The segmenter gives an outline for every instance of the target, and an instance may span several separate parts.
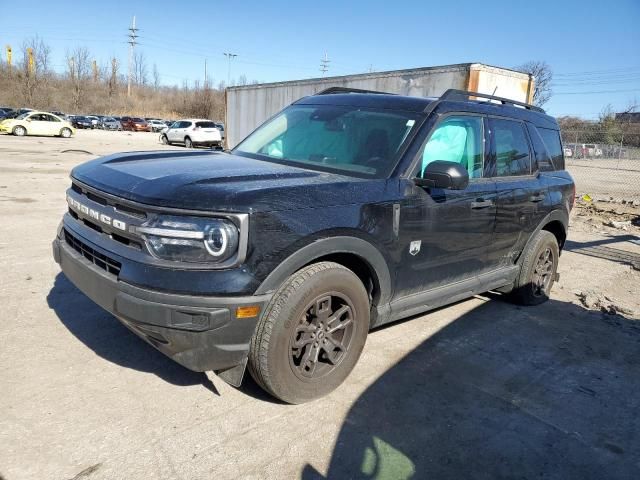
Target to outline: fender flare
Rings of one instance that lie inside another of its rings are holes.
[[[370,266],[375,273],[379,284],[380,294],[378,304],[383,305],[390,301],[391,291],[391,277],[387,263],[380,251],[370,243],[357,237],[338,236],[318,240],[300,249],[282,261],[265,279],[254,293],[256,295],[271,293],[278,289],[286,279],[301,268],[317,259],[331,254],[344,253],[356,255]]]
[[[534,231],[530,235],[521,252],[516,263],[519,263],[523,253],[529,248],[534,236],[540,231],[543,230],[546,225],[554,221],[558,221],[562,224],[565,231],[565,235],[569,234],[568,233],[569,216],[568,213],[562,210],[554,210],[551,212],[542,219]]]

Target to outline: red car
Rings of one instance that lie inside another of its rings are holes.
[[[122,126],[122,129],[126,131],[139,131],[152,132],[151,127],[144,119],[137,117],[122,117],[120,121]]]

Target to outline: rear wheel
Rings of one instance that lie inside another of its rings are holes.
[[[189,137],[185,137],[184,143],[186,148],[193,148],[193,143],[191,139]]]
[[[521,269],[514,289],[511,294],[515,302],[525,305],[538,305],[548,300],[553,285],[556,278],[559,255],[559,247],[556,237],[548,231],[542,230],[534,235],[528,248],[523,254],[521,261]]]
[[[60,136],[64,138],[70,138],[72,134],[72,131],[68,128],[63,128],[60,133]]]
[[[25,136],[27,133],[26,128],[22,126],[17,126],[12,130],[13,135],[18,136]]]
[[[351,372],[359,358],[365,343],[369,327],[369,302],[367,293],[362,283],[354,273],[341,265],[331,262],[321,262],[304,268],[290,277],[275,294],[259,322],[251,342],[249,357],[249,368],[253,377],[267,392],[288,403],[302,403],[324,396],[339,386]]]

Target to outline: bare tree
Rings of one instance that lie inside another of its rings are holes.
[[[237,85],[242,86],[247,85],[247,79],[246,75],[242,74],[238,79]]]
[[[111,59],[110,66],[110,72],[107,87],[108,85],[108,93],[109,97],[113,97],[117,93],[118,81],[118,75],[119,65],[118,61],[115,57]]]
[[[47,82],[49,76],[50,48],[37,36],[24,41],[21,48],[20,77],[22,80],[22,92],[23,100],[28,106],[41,107],[48,103],[48,89],[43,88]]]
[[[543,106],[552,97],[552,87],[551,87],[553,75],[551,68],[545,61],[530,61],[514,68],[517,70],[533,75],[535,84],[533,98],[533,104],[537,106]]]
[[[67,63],[67,73],[72,86],[72,99],[73,107],[77,112],[84,105],[88,81],[90,77],[91,64],[89,51],[84,47],[79,47],[66,55]]]
[[[160,86],[160,79],[161,77],[159,71],[157,67],[157,64],[153,63],[153,85],[155,90],[158,90]]]
[[[145,55],[141,52],[135,53],[133,66],[134,68],[134,81],[136,85],[146,85],[148,81],[148,72],[146,60]]]

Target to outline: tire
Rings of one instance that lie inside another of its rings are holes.
[[[27,135],[27,131],[25,127],[18,125],[12,130],[13,135],[18,136],[23,136]]]
[[[559,247],[556,237],[548,231],[542,230],[534,235],[528,248],[523,254],[520,262],[521,268],[513,290],[511,296],[515,302],[524,305],[537,305],[547,301],[556,278],[559,256]]]
[[[185,137],[184,142],[185,148],[193,148],[193,143],[190,137]]]
[[[170,145],[170,143],[166,135],[161,135],[160,139],[162,144],[166,145]]]
[[[61,129],[60,134],[61,137],[64,138],[70,138],[72,134],[72,131],[68,128],[64,127],[66,128]]]
[[[332,262],[320,262],[304,268],[289,277],[273,296],[258,324],[251,341],[248,362],[251,375],[262,388],[275,397],[287,403],[296,404],[307,402],[323,396],[334,390],[345,380],[359,359],[368,334],[370,305],[367,293],[361,281],[351,270]]]

